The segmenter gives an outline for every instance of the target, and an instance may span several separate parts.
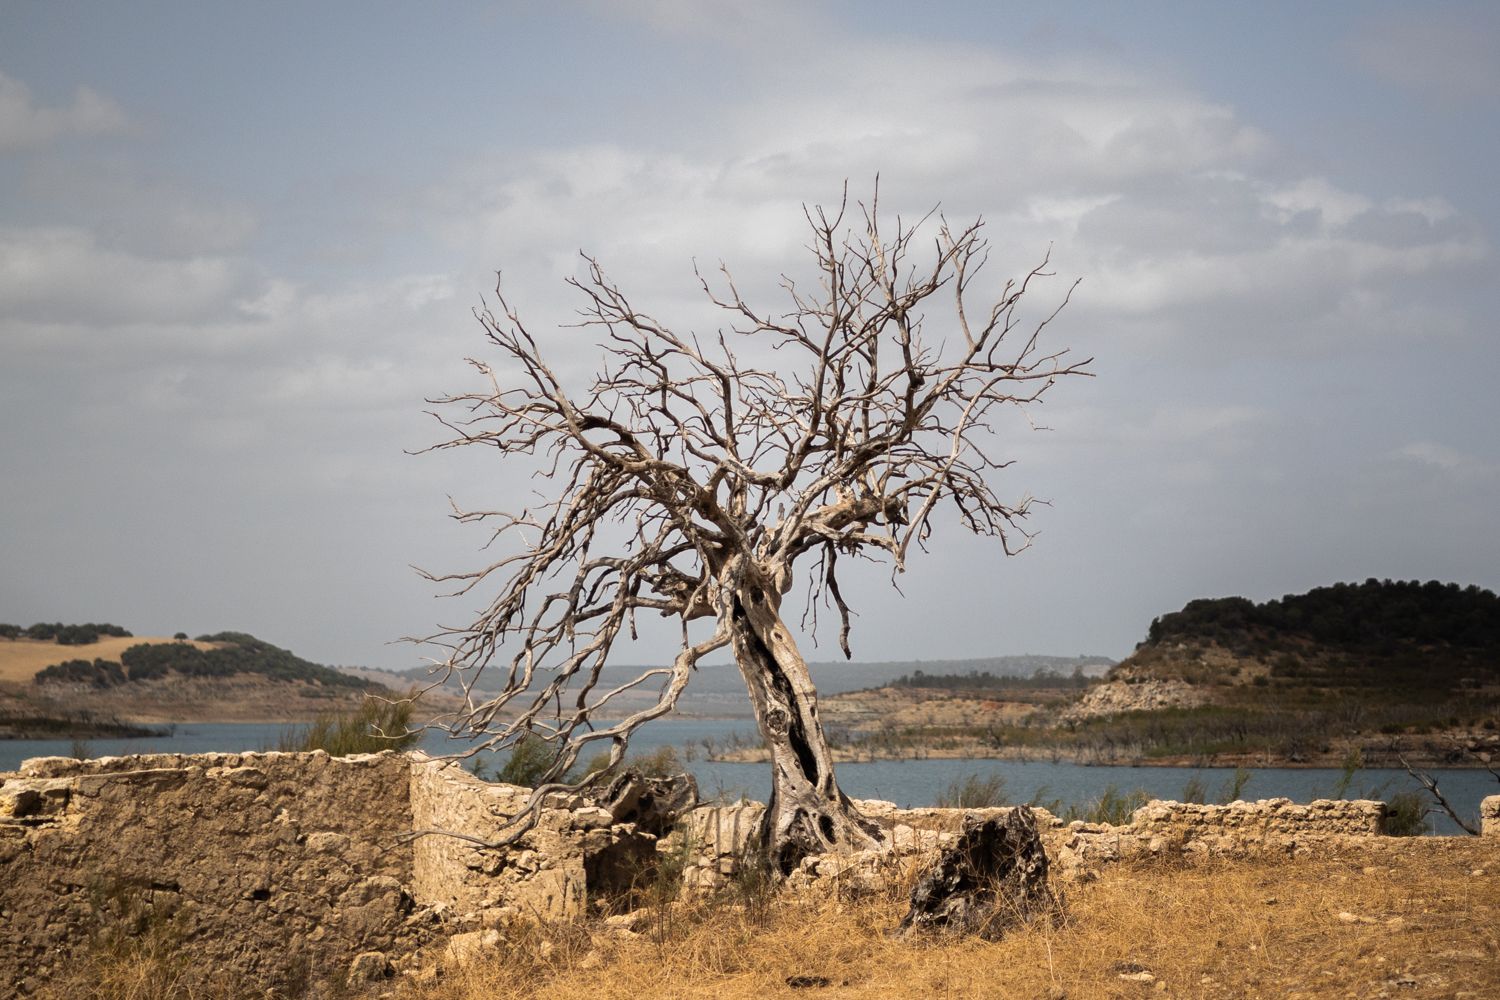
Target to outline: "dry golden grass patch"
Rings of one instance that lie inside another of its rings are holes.
[[[405,1000],[474,1000],[495,998],[714,997],[731,999],[785,995],[827,998],[922,997],[944,998],[1333,997],[1500,997],[1500,859],[1493,843],[1427,839],[1334,856],[1122,865],[1104,869],[1096,881],[1069,890],[1066,917],[1059,925],[1035,924],[998,942],[894,939],[888,933],[905,911],[901,894],[858,900],[777,900],[756,909],[721,903],[656,912],[636,937],[625,939],[583,926],[514,931],[498,951],[425,987],[408,986],[397,994]]]
[[[101,637],[97,642],[86,645],[60,645],[55,642],[28,639],[0,640],[0,682],[15,683],[29,683],[37,672],[49,666],[76,659],[93,660],[97,658],[118,662],[123,651],[137,644],[169,643],[178,641],[167,637]],[[218,644],[192,641],[188,643],[204,651],[213,648]]]

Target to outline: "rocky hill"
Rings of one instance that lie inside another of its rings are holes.
[[[1154,621],[1136,651],[1095,684],[1071,676],[1029,688],[1008,678],[915,675],[881,688],[826,699],[824,719],[854,732],[850,753],[904,756],[938,751],[977,756],[1055,756],[1100,763],[1318,764],[1336,766],[1354,758],[1398,767],[1401,756],[1423,764],[1478,764],[1473,752],[1500,754],[1500,598],[1486,589],[1452,584],[1369,580],[1362,584],[1338,584],[1258,604],[1239,597],[1197,600]]]
[[[1145,641],[1078,705],[1077,718],[1125,709],[1213,704],[1238,706],[1338,704],[1380,715],[1382,725],[1436,725],[1467,717],[1478,723],[1493,715],[1500,686],[1500,597],[1480,587],[1371,579],[1362,584],[1342,583],[1258,604],[1241,597],[1193,600],[1181,610],[1153,620]]]

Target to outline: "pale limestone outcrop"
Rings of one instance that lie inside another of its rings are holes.
[[[1481,803],[1480,811],[1482,835],[1486,837],[1500,837],[1500,795],[1485,797]]]
[[[1077,721],[1135,711],[1151,711],[1176,707],[1194,707],[1205,703],[1209,696],[1202,687],[1174,679],[1146,679],[1133,682],[1117,678],[1090,688],[1080,700],[1061,713],[1060,718],[1063,722]]]

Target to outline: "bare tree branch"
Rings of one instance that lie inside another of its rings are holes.
[[[681,333],[638,309],[586,254],[585,276],[567,281],[583,299],[576,327],[600,333],[610,360],[586,390],[570,389],[550,366],[497,280],[495,305],[474,313],[506,367],[470,360],[484,384],[475,391],[433,400],[433,415],[449,436],[432,449],[480,446],[543,463],[550,491],[535,509],[514,512],[453,510],[455,519],[489,526],[502,554],[480,569],[428,577],[461,593],[496,592],[474,622],[426,637],[447,651],[435,673],[459,679],[465,707],[443,722],[452,732],[477,736],[482,748],[504,748],[531,734],[552,743],[556,761],[498,845],[523,835],[546,796],[588,784],[564,778],[590,744],[608,745],[614,767],[639,726],[671,711],[700,658],[729,645],[745,678],[776,772],[769,833],[783,866],[810,849],[868,841],[870,833],[835,784],[810,678],[779,611],[798,559],[815,551],[818,570],[808,579],[808,603],[838,608],[840,649],[850,657],[851,610],[839,585],[840,555],[888,556],[894,575],[930,535],[934,514],[949,508],[961,526],[1014,552],[1030,541],[1023,525],[1032,500],[1002,500],[995,483],[1010,461],[994,456],[998,416],[1039,402],[1057,380],[1088,373],[1087,362],[1042,349],[1040,337],[1073,290],[1031,323],[1022,312],[1023,295],[1050,275],[1047,259],[982,306],[974,303],[988,252],[979,221],[957,229],[934,212],[914,225],[881,226],[877,193],[868,206],[804,209],[817,265],[817,290],[782,277],[790,308],[769,313],[747,303],[727,267],[697,279],[727,324],[711,338]],[[683,639],[675,661],[618,684],[607,679],[606,664],[622,633],[633,635],[641,611],[679,620]],[[602,711],[648,688],[657,694],[651,706],[605,726]],[[687,625],[705,617],[717,622],[712,637],[694,643]],[[501,685],[481,695],[477,680],[488,671]]]

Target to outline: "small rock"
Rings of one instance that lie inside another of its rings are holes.
[[[1486,873],[1486,869],[1482,868],[1476,868],[1470,872],[1470,877],[1483,877]]]
[[[1155,983],[1156,979],[1153,973],[1144,970],[1137,972],[1123,972],[1118,974],[1118,978],[1125,981],[1135,982],[1145,984]]]
[[[498,947],[501,941],[501,935],[497,930],[489,929],[453,935],[448,941],[443,952],[444,960],[449,964],[459,966],[472,962],[481,951]]]
[[[1391,930],[1395,931],[1403,929],[1404,925],[1404,919],[1399,916],[1386,920],[1386,927]]]
[[[369,951],[358,954],[351,964],[347,978],[348,985],[372,982],[389,978],[395,973],[385,953],[377,951]]]

